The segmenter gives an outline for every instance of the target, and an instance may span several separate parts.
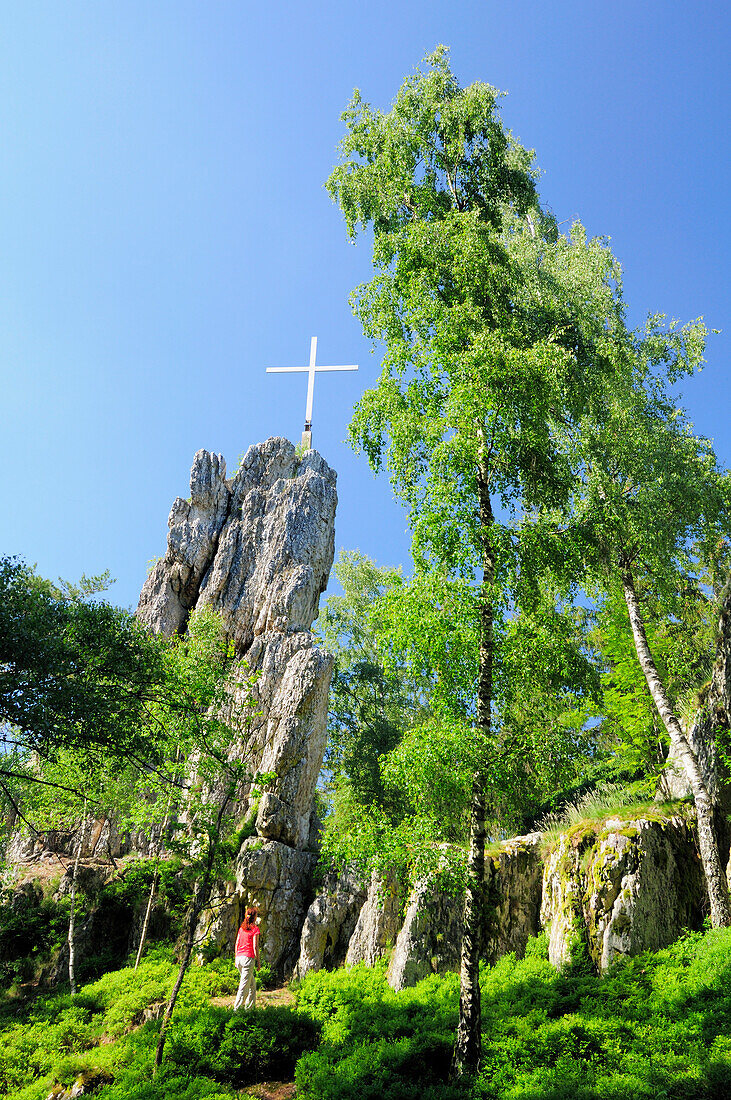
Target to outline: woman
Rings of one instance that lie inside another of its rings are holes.
[[[234,1005],[235,1012],[243,1005],[246,1010],[254,1008],[256,999],[255,970],[259,965],[259,938],[260,930],[256,923],[258,912],[257,907],[248,907],[245,911],[244,920],[239,929],[236,941],[235,952],[235,959],[236,965],[240,972],[240,981]]]

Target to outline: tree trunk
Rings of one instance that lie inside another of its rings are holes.
[[[152,908],[157,887],[159,881],[160,865],[160,853],[158,852],[144,919],[134,968],[134,972],[138,969],[146,939]]]
[[[134,971],[138,969],[146,939],[154,899],[160,876],[160,864],[165,835],[170,821],[171,796],[168,801],[165,817],[162,824],[159,840],[157,846],[155,867],[139,942]]]
[[[70,985],[72,996],[78,992],[75,978],[75,941],[76,919],[75,905],[76,897],[76,889],[79,863],[86,836],[87,824],[87,801],[85,797],[83,805],[82,825],[73,866],[70,896],[70,910],[68,934],[68,940],[69,956],[68,969]]]
[[[622,583],[638,658],[654,702],[666,728],[677,759],[682,764],[694,797],[696,809],[700,852],[709,895],[712,926],[717,927],[731,926],[731,909],[727,882],[721,859],[715,820],[715,806],[703,778],[695,755],[670,704],[649,646],[631,569],[625,565],[622,569]]]
[[[233,792],[231,788],[219,807],[214,828],[208,839],[207,855],[202,875],[195,887],[189,911],[179,972],[164,1014],[155,1054],[154,1065],[154,1073],[161,1067],[167,1032],[175,1007],[179,992],[189,965],[195,940],[195,933],[201,913],[210,900],[213,871],[220,842],[223,822]]]
[[[478,765],[473,779],[470,813],[470,844],[468,857],[461,953],[459,1019],[453,1056],[453,1072],[455,1076],[474,1075],[478,1072],[481,1053],[481,998],[479,982],[479,962],[483,909],[486,805],[484,763],[484,755],[491,729],[494,636],[493,631],[493,588],[495,572],[495,551],[489,540],[493,516],[489,488],[487,459],[483,455],[478,474],[478,487],[481,527],[483,535],[483,572],[480,602],[481,614],[476,726]]]

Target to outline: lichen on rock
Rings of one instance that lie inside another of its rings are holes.
[[[549,930],[549,959],[557,967],[567,964],[576,945],[583,942],[598,971],[604,971],[619,958],[666,946],[679,936],[683,929],[700,927],[707,902],[694,828],[680,812],[666,817],[657,813],[633,819],[612,818],[561,833],[556,847],[545,862],[541,923]]]

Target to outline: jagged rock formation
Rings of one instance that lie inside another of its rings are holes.
[[[296,977],[302,978],[311,970],[330,969],[343,963],[361,910],[366,899],[366,893],[355,874],[347,871],[340,875],[332,873],[327,876],[324,886],[308,909],[302,929],[297,966],[295,972]]]
[[[83,839],[81,858],[88,860],[101,860],[109,863],[134,851],[139,855],[146,856],[154,854],[159,841],[160,829],[156,827],[146,831],[120,832],[117,823],[110,818],[104,817],[92,821]],[[32,833],[25,827],[17,828],[12,834],[5,853],[5,858],[9,865],[31,864],[60,856],[71,858],[75,855],[80,838],[81,826],[79,821],[75,827],[61,828]]]
[[[387,979],[392,988],[399,990],[413,985],[430,974],[459,969],[463,904],[460,898],[442,893],[430,880],[421,880],[416,885],[409,899],[403,924],[398,934],[387,972]]]
[[[252,779],[236,809],[242,818],[255,818],[256,838],[245,843],[236,865],[237,893],[228,897],[209,934],[215,941],[233,943],[240,904],[255,901],[261,908],[264,956],[274,968],[285,971],[294,965],[313,858],[308,851],[313,798],[325,748],[328,693],[333,659],[316,645],[309,629],[317,614],[319,598],[326,586],[334,554],[335,474],[317,452],[308,451],[300,458],[289,441],[276,437],[249,449],[235,475],[228,482],[223,457],[199,450],[193,463],[190,501],[176,500],[170,514],[167,552],[148,575],[136,615],[153,629],[168,634],[183,632],[193,611],[211,606],[218,611],[236,650],[242,687],[232,693],[232,716],[240,712],[255,673],[256,716],[246,721],[232,750],[246,762]],[[252,780],[260,773],[274,774],[274,783],[260,796]]]
[[[509,840],[486,858],[482,957],[492,964],[509,951],[523,957],[529,937],[548,931],[550,961],[559,968],[567,962],[575,946],[583,944],[600,972],[617,959],[670,944],[684,929],[701,927],[707,901],[691,810],[679,810],[666,818],[659,810],[650,816],[583,823],[558,836],[554,843],[538,832]],[[338,945],[338,956],[356,906],[360,912],[345,955],[346,966],[363,960],[372,965],[392,946],[387,980],[397,990],[413,984],[432,973],[459,969],[462,899],[443,894],[432,882],[419,881],[408,899],[403,917],[397,891],[372,881],[364,903],[359,884],[352,885],[352,876],[345,875],[318,896],[309,911],[301,944],[306,970],[329,964],[325,952],[312,950],[324,928],[329,943]]]
[[[362,962],[372,967],[385,953],[388,948],[394,944],[402,922],[401,915],[403,900],[403,889],[397,881],[384,882],[375,872],[371,879],[366,899],[360,910],[355,928],[348,944],[345,964],[351,966]]]
[[[192,609],[212,605],[220,611],[239,652],[244,654],[259,635],[308,631],[317,614],[319,597],[326,586],[334,554],[334,516],[337,502],[335,474],[317,452],[309,451],[300,459],[291,443],[283,438],[273,438],[249,448],[234,478],[227,482],[224,457],[202,450],[196,454],[190,476],[191,500],[175,500],[168,521],[168,547],[164,558],[156,563],[142,590],[137,615],[155,630],[168,634],[183,631]]]
[[[252,777],[261,772],[277,774],[275,785],[257,805],[247,789],[238,810],[245,817],[258,807],[257,834],[302,850],[308,843],[312,799],[325,748],[327,704],[332,658],[316,646],[309,629],[317,614],[319,597],[325,588],[334,554],[335,474],[316,451],[299,457],[290,441],[274,437],[249,449],[232,481],[226,481],[224,458],[205,451],[197,452],[191,473],[191,498],[187,502],[177,498],[170,512],[167,553],[155,566],[142,589],[137,615],[152,628],[168,634],[184,630],[192,611],[210,606],[218,610],[239,654],[243,680],[259,675],[254,691],[260,716],[251,721],[234,750],[249,764]],[[242,702],[243,689],[232,708]]]
[[[486,856],[485,879],[485,908],[483,924],[483,957],[492,964],[505,954],[515,952],[518,957],[523,957],[528,939],[538,934],[544,865],[542,849],[543,838],[541,833],[532,833],[506,841],[497,851]]]
[[[307,908],[307,899],[311,894],[311,881],[316,859],[314,854],[274,841],[251,837],[244,842],[235,863],[235,883],[222,886],[213,906],[216,915],[205,930],[207,946],[226,952],[231,952],[246,907],[255,904],[259,910],[259,923],[263,930],[260,949],[263,960],[274,970],[285,975],[291,975],[298,960],[300,936]]]

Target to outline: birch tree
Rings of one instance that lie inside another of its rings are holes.
[[[474,1073],[480,1058],[479,938],[488,791],[499,785],[497,762],[503,724],[502,661],[508,626],[519,602],[535,593],[537,576],[547,564],[563,568],[571,559],[570,547],[556,548],[554,536],[541,537],[541,510],[566,508],[571,496],[571,473],[558,424],[573,424],[601,389],[596,379],[616,369],[611,351],[624,324],[615,263],[601,242],[587,241],[580,227],[566,239],[538,203],[532,155],[503,127],[498,110],[499,92],[484,83],[461,88],[451,70],[442,47],[400,89],[388,114],[370,106],[356,90],[343,116],[346,127],[340,162],[326,184],[344,214],[351,239],[366,228],[372,231],[374,278],[353,292],[352,303],[367,335],[384,346],[383,369],[378,384],[358,404],[349,434],[377,471],[386,465],[395,491],[409,509],[416,577],[461,586],[478,643],[473,679],[462,695],[462,715],[473,760],[469,848],[462,945],[460,1014],[454,1059],[456,1073]]]
[[[623,354],[632,367],[605,408],[603,418],[586,417],[574,439],[578,489],[575,496],[575,530],[580,533],[588,567],[605,587],[614,588],[624,601],[637,658],[654,705],[666,731],[676,760],[681,764],[693,794],[697,814],[699,845],[709,894],[711,919],[714,927],[731,924],[728,887],[719,844],[718,803],[677,714],[648,638],[647,607],[659,603],[669,607],[684,587],[697,579],[731,531],[728,478],[719,467],[710,441],[696,435],[672,393],[673,384],[701,365],[707,332],[702,322],[666,326],[662,317],[652,317],[644,331],[633,336]]]

